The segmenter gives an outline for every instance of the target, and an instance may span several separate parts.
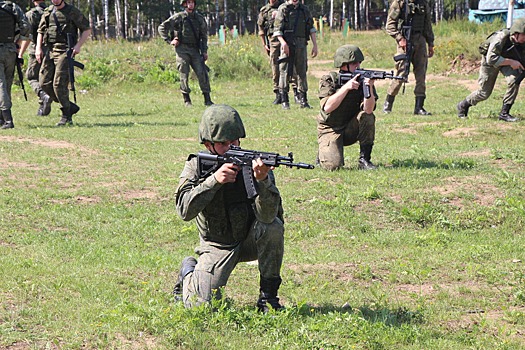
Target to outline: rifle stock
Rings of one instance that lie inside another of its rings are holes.
[[[287,156],[282,156],[276,153],[242,149],[241,147],[232,145],[228,151],[223,155],[216,155],[203,152],[197,153],[199,177],[204,178],[209,176],[219,168],[223,163],[232,163],[241,166],[247,194],[250,199],[257,196],[257,186],[253,176],[252,161],[260,158],[265,165],[272,167],[278,167],[282,165],[291,168],[293,167],[301,169],[313,169],[314,165],[303,163],[294,163],[293,155],[290,151]]]
[[[25,89],[23,72],[22,67],[22,66],[24,62],[23,58],[16,57],[16,64],[17,72],[20,84],[22,88],[25,100],[25,101],[29,100],[27,98],[27,94]]]

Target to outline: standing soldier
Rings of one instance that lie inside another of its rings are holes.
[[[82,46],[91,34],[91,30],[88,19],[74,6],[66,3],[62,0],[51,0],[52,5],[45,9],[39,25],[35,53],[38,62],[42,64],[39,80],[41,88],[51,97],[53,101],[58,102],[61,106],[62,115],[60,121],[55,125],[60,126],[73,124],[72,116],[80,110],[79,106],[69,100],[69,87],[70,79],[69,75],[68,48],[68,34],[72,36],[74,47],[70,48],[72,57],[80,53]]]
[[[186,9],[172,16],[158,26],[159,33],[163,40],[175,47],[177,65],[180,75],[180,87],[186,107],[192,106],[190,95],[191,90],[188,83],[190,71],[190,66],[198,77],[199,85],[204,97],[204,104],[207,106],[213,105],[210,96],[210,86],[206,63],[205,62],[208,58],[208,28],[205,18],[195,10],[195,0],[181,0],[181,5]]]
[[[359,142],[360,148],[360,154],[358,162],[358,168],[364,170],[373,170],[377,168],[370,160],[375,138],[375,116],[373,112],[376,105],[377,95],[374,85],[374,79],[364,78],[362,84],[369,85],[370,96],[366,97],[360,84],[359,73],[342,85],[338,83],[338,74],[343,73],[354,73],[364,59],[363,52],[355,45],[344,45],[337,49],[334,58],[334,65],[340,72],[332,72],[322,77],[319,84],[319,96],[321,100],[321,109],[317,119],[318,141],[318,159],[320,166],[324,169],[333,171],[338,169],[344,165],[344,147]]]
[[[459,118],[467,118],[469,108],[484,100],[488,99],[494,88],[499,72],[503,74],[507,83],[507,89],[503,99],[503,103],[501,111],[499,115],[499,119],[507,122],[516,122],[518,119],[510,114],[510,110],[518,95],[520,84],[525,77],[524,67],[525,61],[524,42],[525,44],[525,18],[519,18],[514,21],[510,29],[502,29],[491,34],[479,47],[482,58],[478,82],[480,86],[479,89],[473,92],[457,105],[458,115]]]
[[[388,17],[386,25],[386,32],[396,40],[397,44],[397,54],[411,53],[406,51],[409,46],[413,48],[410,57],[416,82],[414,90],[415,98],[415,104],[414,115],[432,115],[423,108],[426,95],[426,74],[428,62],[428,58],[432,57],[434,53],[434,36],[432,28],[431,15],[431,10],[427,0],[393,0],[388,13]],[[386,99],[383,108],[383,113],[391,113],[396,94],[398,94],[403,82],[399,80],[392,80],[387,92]],[[397,72],[396,76],[401,76],[405,73],[404,62],[401,60],[396,62],[395,67]],[[411,28],[407,30],[403,30],[403,26]]]
[[[281,45],[279,91],[281,95],[282,109],[290,109],[288,96],[289,88],[289,80],[292,76],[295,68],[297,75],[298,95],[300,102],[301,108],[311,108],[308,103],[307,96],[308,87],[307,80],[307,48],[308,40],[311,38],[313,46],[311,51],[312,57],[316,57],[318,52],[316,37],[316,30],[313,25],[313,19],[308,8],[297,0],[289,0],[279,6],[274,25],[274,35],[279,41]]]
[[[18,35],[25,37],[29,35],[29,31],[30,27],[26,17],[20,7],[11,1],[0,0],[0,114],[0,121],[1,129],[9,129],[14,128],[12,113],[11,87],[13,83],[15,68],[17,57],[17,47],[21,40],[21,38],[16,39]]]
[[[35,54],[35,48],[38,35],[37,31],[43,13],[46,6],[44,0],[33,0],[34,7],[25,14],[31,27],[31,41],[24,41],[22,42],[19,54],[19,58],[22,58],[25,51],[29,46],[28,55],[28,67],[26,72],[26,76],[30,85],[39,98],[39,107],[37,113],[38,116],[46,116],[50,114],[51,110],[51,97],[43,91],[39,83],[39,74],[41,65],[37,60]]]

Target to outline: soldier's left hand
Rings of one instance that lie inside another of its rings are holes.
[[[252,160],[252,165],[254,176],[257,181],[261,181],[267,178],[269,171],[273,169],[275,167],[270,167],[264,164],[262,160],[259,158],[255,160]]]
[[[203,57],[204,61],[207,61],[208,59],[208,54],[207,53],[203,53]]]
[[[312,48],[312,52],[311,53],[312,57],[316,57],[318,53],[318,49],[317,46],[314,45]]]
[[[428,51],[428,56],[429,58],[433,57],[434,53],[434,48],[433,46],[429,46]]]

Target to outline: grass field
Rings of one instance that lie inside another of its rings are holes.
[[[381,167],[376,172],[357,171],[358,145],[345,148],[346,168],[336,172],[279,168],[275,170],[285,209],[285,253],[280,296],[287,311],[265,315],[255,312],[259,278],[255,264],[239,264],[214,312],[208,308],[186,309],[173,302],[171,293],[182,257],[192,254],[199,240],[195,224],[178,219],[172,197],[187,154],[202,150],[197,140],[198,123],[204,108],[197,84],[192,80],[194,108],[183,108],[172,53],[164,43],[88,43],[78,59],[90,67],[78,80],[78,103],[82,108],[71,127],[55,128],[60,112],[55,104],[50,117],[36,117],[37,100],[30,92],[27,104],[19,88],[13,88],[15,129],[0,132],[0,349],[15,349],[516,349],[525,348],[524,188],[525,128],[523,122],[507,124],[497,120],[505,87],[501,80],[490,99],[471,109],[469,120],[458,120],[454,105],[476,87],[477,70],[451,68],[451,62],[462,53],[475,58],[475,45],[494,28],[484,27],[476,33],[437,25],[436,57],[430,60],[426,107],[434,115],[426,117],[414,116],[413,78],[396,101],[393,114],[383,115],[378,105],[376,141],[372,160]],[[232,105],[241,113],[248,133],[243,147],[281,153],[293,152],[296,160],[313,164],[316,156],[316,109],[303,110],[294,104],[289,112],[271,104],[273,96],[258,38],[245,38],[237,44],[210,49],[213,101]],[[320,39],[320,58],[310,61],[310,100],[314,106],[319,73],[330,71],[332,54],[341,43],[352,42],[365,48],[366,67],[390,70],[393,40],[381,32],[353,33],[344,40],[335,35]],[[512,111],[524,119],[523,91]],[[378,82],[379,104],[383,103],[387,84]],[[235,63],[253,74],[246,78],[235,70]],[[463,67],[475,67],[476,59],[466,60]],[[231,58],[242,47],[241,56]]]

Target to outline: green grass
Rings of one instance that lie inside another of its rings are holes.
[[[475,64],[477,44],[494,28],[458,23],[436,25],[436,56],[430,60],[427,105],[432,117],[413,116],[413,78],[395,102],[393,114],[383,115],[378,105],[376,144],[372,159],[381,169],[373,172],[357,171],[358,145],[345,148],[346,167],[339,172],[277,168],[276,174],[285,207],[286,237],[281,297],[287,309],[280,314],[260,315],[255,310],[258,288],[258,273],[255,265],[239,264],[225,289],[225,300],[215,304],[215,313],[206,307],[188,310],[172,302],[171,292],[182,257],[192,254],[199,240],[195,224],[178,219],[172,197],[187,154],[201,150],[197,140],[198,124],[204,108],[196,81],[192,80],[194,108],[183,108],[171,49],[162,42],[134,43],[88,43],[77,58],[86,64],[86,72],[78,77],[78,102],[81,108],[73,127],[55,128],[59,115],[56,104],[50,117],[34,117],[38,103],[32,93],[27,104],[18,88],[13,87],[15,129],[0,132],[0,348],[35,349],[111,348],[116,349],[393,349],[525,349],[525,283],[523,227],[525,223],[524,168],[524,123],[505,124],[496,120],[505,88],[502,78],[490,99],[471,109],[469,120],[458,120],[454,105],[475,87],[477,71],[466,75],[442,69],[465,48]],[[289,112],[271,104],[273,97],[266,67],[254,68],[266,59],[257,38],[250,37],[224,48],[211,45],[212,97],[215,102],[230,104],[240,112],[247,130],[246,148],[285,153],[293,150],[296,161],[314,163],[316,155],[316,110],[301,110],[294,104]],[[311,61],[311,73],[330,70],[334,50],[343,43],[356,43],[364,49],[366,67],[392,69],[393,40],[380,31],[350,34],[344,41],[338,33],[319,39],[320,57]],[[311,105],[315,105],[318,77],[309,77]],[[238,46],[246,49],[241,65],[231,54]],[[523,92],[512,111],[523,119]],[[387,84],[378,83],[381,105]]]

